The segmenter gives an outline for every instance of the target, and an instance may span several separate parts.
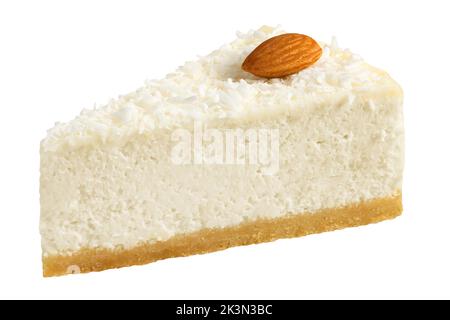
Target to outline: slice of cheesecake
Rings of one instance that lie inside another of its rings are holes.
[[[252,244],[367,224],[395,217],[402,212],[401,191],[403,159],[402,89],[388,74],[367,64],[349,51],[339,49],[335,43],[322,44],[307,66],[300,63],[298,70],[287,68],[291,75],[259,78],[241,69],[242,63],[256,47],[266,40],[284,33],[278,29],[263,27],[259,30],[237,35],[237,39],[206,56],[185,65],[161,80],[149,81],[143,87],[100,108],[83,112],[71,122],[57,124],[41,143],[40,190],[44,277],[144,264],[161,259],[210,252],[235,246]],[[256,69],[254,63],[278,64],[283,62],[280,57],[294,47],[288,46],[274,47],[274,59],[254,61],[246,70]]]

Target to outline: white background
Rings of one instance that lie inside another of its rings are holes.
[[[324,298],[450,298],[450,210],[449,206],[450,64],[448,1],[301,1],[297,0],[245,1],[130,1],[9,1],[0,1],[0,198],[0,298]],[[148,78],[159,78],[185,61],[207,53],[233,38],[236,30],[255,29],[264,24],[282,24],[287,31],[305,33],[321,40],[328,40],[335,34],[341,46],[349,47],[373,64],[387,70],[403,86],[405,93],[406,161],[404,185],[404,215],[396,220],[375,225],[249,247],[243,247],[206,255],[162,261],[150,265],[78,276],[46,279],[41,278],[38,187],[39,143],[54,122],[70,120],[82,109],[137,88]]]

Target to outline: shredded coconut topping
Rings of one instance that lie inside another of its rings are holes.
[[[235,118],[269,109],[275,109],[281,107],[300,108],[307,102],[314,102],[317,97],[321,95],[348,91],[350,98],[352,91],[365,90],[369,84],[389,79],[385,73],[366,64],[359,56],[338,47],[335,38],[330,44],[320,43],[323,49],[322,58],[312,66],[294,75],[281,79],[266,79],[258,78],[241,70],[242,61],[255,47],[268,38],[285,33],[279,27],[275,28],[265,26],[257,30],[244,33],[237,32],[237,39],[206,56],[200,58],[196,61],[187,62],[182,66],[162,79],[147,81],[144,86],[134,92],[111,101],[105,106],[91,110],[83,110],[79,116],[70,122],[57,124],[48,132],[48,136],[41,142],[45,151],[54,151],[63,146],[76,147],[102,141],[124,140],[133,135],[148,132],[157,128],[168,128],[180,125],[190,119],[205,121],[212,119]]]

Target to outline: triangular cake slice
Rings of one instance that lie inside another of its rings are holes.
[[[388,74],[367,64],[355,54],[331,44],[320,43],[321,57],[305,69],[288,76],[261,78],[242,70],[242,62],[262,42],[285,32],[275,28],[263,27],[258,30],[238,35],[237,39],[206,56],[186,64],[163,79],[148,82],[136,91],[112,101],[103,107],[85,111],[71,122],[57,124],[41,143],[40,189],[41,215],[40,229],[42,237],[44,276],[51,276],[144,264],[161,259],[210,252],[235,246],[252,244],[367,224],[395,217],[402,212],[401,189],[403,165],[402,89]],[[278,63],[276,57],[267,63]]]

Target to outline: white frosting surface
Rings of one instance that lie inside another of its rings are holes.
[[[241,70],[241,63],[250,52],[263,41],[276,35],[286,33],[280,29],[264,26],[258,30],[245,33],[237,33],[237,39],[206,56],[187,63],[174,72],[159,80],[147,81],[145,85],[136,91],[111,101],[105,106],[92,110],[85,110],[69,123],[58,123],[48,133],[41,146],[47,151],[55,151],[63,147],[71,148],[101,142],[125,141],[136,134],[152,131],[156,128],[169,128],[182,125],[188,120],[196,119],[206,121],[213,119],[245,119],[253,115],[283,108],[300,108],[305,105],[320,101],[321,97],[343,91],[349,93],[368,90],[376,83],[378,88],[395,84],[387,74],[366,64],[360,57],[347,50],[339,49],[335,40],[329,44],[321,43],[324,53],[318,62],[305,70],[284,79],[263,80]]]

